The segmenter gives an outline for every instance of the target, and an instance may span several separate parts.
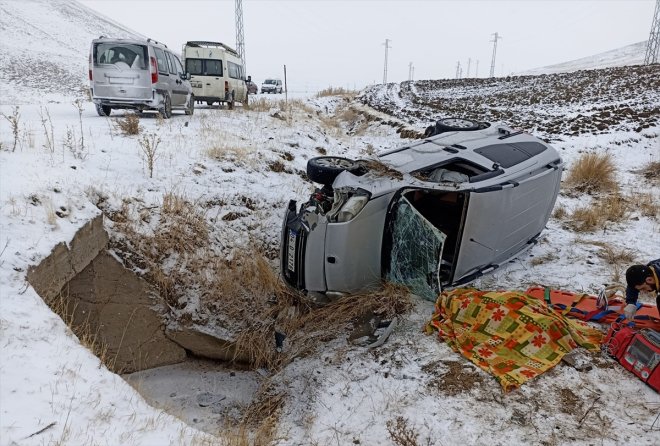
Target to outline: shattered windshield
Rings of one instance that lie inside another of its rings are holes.
[[[443,247],[446,235],[435,227],[414,208],[408,199],[402,197],[397,205],[392,232],[392,243],[389,272],[386,277],[389,281],[407,286],[414,293],[425,299],[435,302],[440,291],[439,270]]]

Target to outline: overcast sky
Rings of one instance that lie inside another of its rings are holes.
[[[490,70],[493,46],[493,33],[499,32],[495,70],[496,76],[576,59],[647,40],[650,32],[655,0],[512,0],[438,0],[416,1],[392,0],[305,0],[289,1],[267,0],[243,0],[244,35],[247,71],[259,84],[265,77],[282,77],[283,65],[287,66],[288,88],[316,90],[330,86],[360,89],[368,84],[383,82],[385,47],[385,39],[389,39],[387,82],[408,81],[410,62],[414,68],[414,79],[454,78],[459,59],[466,77],[470,57],[470,76],[487,77]],[[236,47],[235,0],[80,0],[83,4],[136,31],[165,43],[179,52],[186,40],[220,41]]]

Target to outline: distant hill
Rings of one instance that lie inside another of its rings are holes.
[[[5,104],[23,102],[22,98],[26,95],[32,96],[36,90],[42,95],[47,93],[77,95],[87,86],[88,66],[88,57],[91,40],[103,35],[121,38],[142,37],[139,33],[111,20],[73,0],[0,0],[0,101]]]
[[[563,73],[584,70],[635,65],[639,65],[643,63],[647,44],[647,41],[644,41],[626,46],[591,56],[578,59],[562,63],[515,73],[517,75],[533,75]]]

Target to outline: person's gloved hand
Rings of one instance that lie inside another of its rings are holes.
[[[637,310],[637,306],[634,304],[629,304],[624,307],[624,313],[626,318],[630,320],[632,320]]]

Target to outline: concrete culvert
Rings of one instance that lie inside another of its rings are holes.
[[[40,264],[29,269],[27,279],[48,305],[57,313],[79,338],[82,344],[91,349],[111,371],[118,373],[153,405],[169,412],[197,428],[213,434],[219,434],[219,427],[229,419],[237,421],[255,397],[263,376],[234,361],[247,359],[238,354],[234,343],[194,329],[167,330],[165,322],[163,303],[153,286],[123,265],[108,249],[108,236],[103,226],[103,216],[98,216],[80,229],[69,245],[60,242]],[[225,361],[234,360],[233,365],[203,358]]]

